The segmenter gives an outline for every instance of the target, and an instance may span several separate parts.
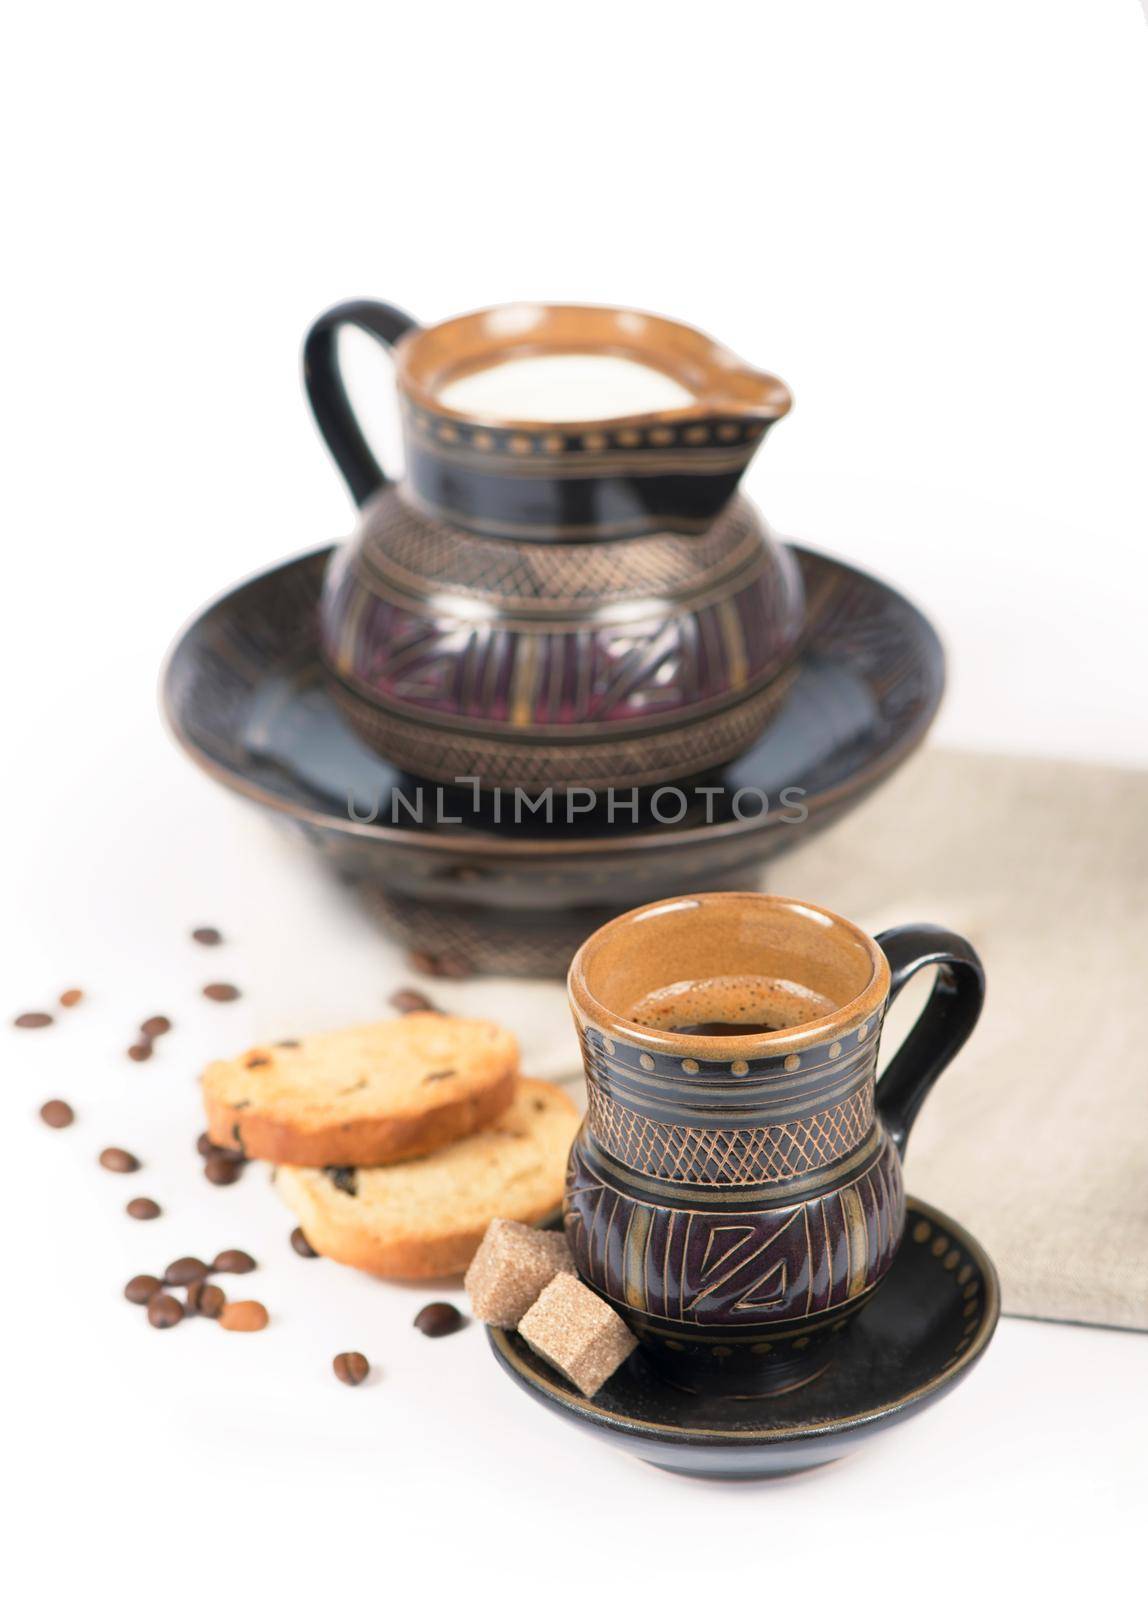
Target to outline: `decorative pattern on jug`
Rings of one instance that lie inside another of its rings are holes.
[[[675,425],[668,418],[643,425],[575,424],[515,428],[438,415],[407,402],[403,417],[407,443],[407,493],[424,514],[487,536],[560,540],[591,536],[597,540],[611,540],[648,532],[703,532],[730,498],[770,424],[767,420],[738,418],[689,419]]]
[[[333,560],[324,589],[320,627],[339,702],[365,737],[407,769],[446,781],[475,774],[489,784],[645,785],[706,769],[728,758],[759,733],[783,695],[802,629],[803,591],[796,562],[773,542],[755,510],[738,497],[704,535],[659,534],[611,545],[568,546],[483,538],[414,518],[398,490],[387,490],[369,506],[358,543]]]

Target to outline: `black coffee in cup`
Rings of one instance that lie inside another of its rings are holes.
[[[752,974],[734,974],[677,982],[647,993],[632,1008],[628,1017],[633,1024],[688,1035],[735,1036],[773,1032],[810,1023],[836,1010],[834,1001],[792,980]]]

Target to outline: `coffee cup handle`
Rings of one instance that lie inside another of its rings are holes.
[[[338,332],[344,327],[353,326],[368,334],[388,349],[419,324],[401,310],[380,301],[361,300],[342,302],[323,313],[312,326],[304,342],[303,361],[304,382],[308,399],[322,436],[358,507],[387,483],[386,476],[368,444],[352,408],[343,379],[338,356]]]
[[[877,1084],[876,1107],[896,1148],[903,1154],[912,1125],[931,1087],[970,1037],[982,1009],[985,993],[985,973],[974,948],[962,937],[932,924],[911,924],[887,931],[876,938],[891,967],[890,1005],[915,973],[930,965],[939,967],[930,997],[905,1041],[884,1070]]]

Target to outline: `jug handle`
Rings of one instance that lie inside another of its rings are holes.
[[[412,318],[393,306],[368,299],[342,302],[323,313],[308,331],[303,350],[303,373],[307,397],[321,434],[358,507],[388,482],[367,442],[350,403],[339,363],[337,341],[341,327],[355,326],[389,349],[405,334],[419,326]]]
[[[933,924],[910,924],[884,932],[876,938],[891,967],[890,1005],[911,977],[926,966],[936,965],[939,969],[928,1001],[905,1041],[881,1075],[876,1089],[876,1107],[897,1150],[903,1154],[912,1125],[931,1087],[970,1037],[982,1009],[985,993],[985,973],[975,950],[964,938]]]

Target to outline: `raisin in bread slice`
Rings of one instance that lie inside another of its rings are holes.
[[[460,1273],[467,1267],[493,1217],[529,1223],[539,1221],[561,1204],[569,1149],[581,1116],[562,1090],[547,1082],[521,1079],[511,1106],[489,1127],[430,1155],[385,1168],[338,1166],[321,1169],[280,1166],[274,1176],[275,1188],[296,1216],[308,1241],[320,1254],[383,1277],[422,1278]]]
[[[213,1062],[204,1073],[203,1088],[211,1141],[251,1157],[303,1166],[386,1164],[423,1154],[465,1137],[496,1119],[513,1100],[518,1068],[518,1042],[509,1031],[491,1022],[418,1012],[400,1018],[250,1049],[234,1059]]]

